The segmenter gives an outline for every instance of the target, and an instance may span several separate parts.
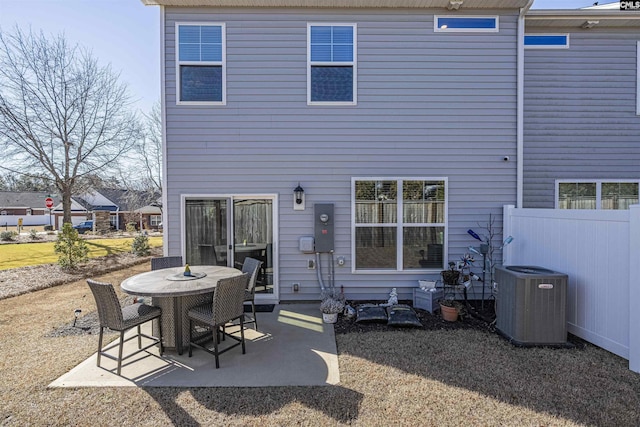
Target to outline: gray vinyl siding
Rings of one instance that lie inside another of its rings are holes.
[[[313,204],[323,202],[335,203],[336,229],[335,256],[345,256],[347,265],[336,268],[336,285],[343,285],[349,299],[386,299],[391,287],[397,287],[400,299],[411,299],[411,290],[425,273],[351,274],[351,177],[449,177],[449,258],[458,259],[473,242],[465,231],[487,221],[490,212],[499,217],[496,223],[500,229],[502,205],[516,203],[516,162],[503,162],[503,157],[516,155],[516,12],[500,17],[500,33],[433,33],[433,11],[421,10],[187,9],[166,8],[166,50],[167,182],[169,232],[166,236],[169,254],[180,254],[180,198],[182,194],[279,194],[279,276],[281,300],[318,300],[319,290],[315,271],[306,269],[307,260],[315,257],[298,252],[298,237],[313,234]],[[177,106],[175,100],[175,21],[225,22],[227,39],[227,106]],[[357,105],[344,107],[307,105],[307,22],[357,23]],[[300,182],[306,193],[306,211],[292,210],[293,188]],[[293,282],[302,284],[299,293],[292,293]]]
[[[636,48],[640,35],[636,32],[610,32],[594,29],[588,31],[578,30],[570,33],[570,48],[557,50],[525,50],[524,167],[524,208],[554,208],[556,179],[640,179],[640,116],[636,115]],[[568,29],[559,29],[547,32],[567,33]]]

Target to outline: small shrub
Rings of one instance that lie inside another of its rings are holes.
[[[136,231],[136,224],[132,222],[126,224],[126,231],[131,234],[135,233]]]
[[[58,239],[54,246],[55,253],[59,255],[58,263],[63,270],[74,270],[78,264],[87,260],[88,248],[84,240],[80,238],[77,232],[70,223],[64,223],[62,233],[58,234]]]
[[[45,225],[44,227],[44,231],[53,231],[53,229],[54,229],[52,225]]]
[[[14,231],[2,231],[4,232],[0,232],[0,240],[5,241],[13,241],[14,239],[18,234]]]
[[[132,253],[139,257],[148,256],[151,252],[151,248],[150,248],[148,236],[145,234],[140,234],[134,238],[132,245]]]
[[[40,237],[39,237],[35,229],[31,229],[29,233],[30,239],[33,240],[39,240],[42,238]]]

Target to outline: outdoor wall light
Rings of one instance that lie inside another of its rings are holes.
[[[293,191],[294,195],[294,199],[293,208],[295,210],[304,210],[305,208],[305,198],[304,189],[300,186],[299,182],[298,185]]]

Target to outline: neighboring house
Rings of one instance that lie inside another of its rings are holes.
[[[612,4],[577,10],[532,10],[527,13],[526,20],[524,138],[524,207],[537,208],[627,209],[630,204],[637,204],[640,184],[640,71],[640,11],[621,11],[619,1]]]
[[[386,299],[394,286],[400,299],[409,299],[420,278],[436,278],[449,260],[458,260],[475,241],[466,233],[471,228],[482,234],[491,213],[500,227],[503,205],[518,202],[518,162],[522,143],[521,98],[524,15],[531,0],[365,0],[354,2],[331,0],[228,0],[223,3],[215,0],[141,0],[146,4],[162,5],[162,95],[165,127],[164,240],[166,255],[182,255],[186,262],[232,264],[249,254],[263,259],[267,265],[258,299],[264,301],[319,299],[318,267],[326,285],[329,264],[335,267],[335,283],[352,299]],[[321,265],[304,238],[315,234]],[[327,209],[322,218],[316,209]],[[305,190],[294,197],[294,189]]]
[[[0,191],[0,226],[8,225],[9,226],[17,226],[19,218],[22,218],[23,226],[34,225],[49,225],[50,218],[49,211],[45,205],[45,200],[50,196],[56,205],[60,200],[59,196],[44,192],[20,192]]]
[[[158,199],[160,195],[154,195],[147,192],[120,189],[98,188],[72,197],[72,222],[76,224],[87,219],[94,219],[96,212],[109,212],[108,224],[95,223],[97,228],[120,230],[126,229],[127,223],[133,223],[137,229],[158,229],[162,219],[162,213],[160,207],[148,205]],[[57,227],[61,227],[63,214],[61,203],[54,210]]]

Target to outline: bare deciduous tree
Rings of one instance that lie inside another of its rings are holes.
[[[146,179],[149,183],[149,187],[153,188],[157,192],[162,193],[162,119],[160,102],[153,105],[153,107],[149,115],[145,114],[144,136],[138,146],[140,155],[146,172]]]
[[[120,158],[133,147],[140,133],[138,116],[130,110],[130,99],[126,85],[119,83],[119,75],[112,72],[110,67],[102,67],[90,53],[76,45],[70,47],[63,34],[48,39],[43,33],[23,32],[17,26],[12,33],[0,32],[0,148],[6,161],[0,167],[13,173],[40,175],[46,173],[62,196],[65,222],[71,222],[71,194],[78,191],[84,176],[113,168]]]

